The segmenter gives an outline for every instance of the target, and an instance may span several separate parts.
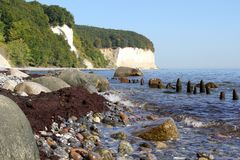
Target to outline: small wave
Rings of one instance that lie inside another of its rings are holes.
[[[200,128],[205,127],[208,125],[206,124],[205,123],[194,119],[190,117],[186,117],[183,121],[187,126],[190,126],[196,128]]]
[[[135,106],[134,103],[129,100],[123,99],[119,93],[114,92],[114,93],[112,92],[110,93],[105,93],[103,96],[109,101],[113,103],[117,103],[122,105],[124,106],[133,107]]]
[[[116,103],[121,101],[121,97],[115,93],[104,93],[103,96],[109,101],[113,103]]]

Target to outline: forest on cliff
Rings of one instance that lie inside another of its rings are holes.
[[[100,28],[75,25],[74,19],[73,15],[64,8],[57,6],[51,6],[43,5],[35,1],[31,2],[27,2],[23,0],[0,0],[0,47],[6,50],[5,58],[9,60],[13,66],[23,67],[24,66],[32,66],[36,67],[40,66],[45,67],[55,66],[62,67],[84,67],[83,59],[87,59],[94,64],[94,67],[106,67],[109,63],[100,52],[99,48],[135,47],[154,50],[152,42],[145,37],[137,33],[128,31],[110,30]],[[64,25],[65,24],[72,28],[74,32],[74,44],[77,48],[80,55],[77,59],[74,53],[70,51],[70,47],[64,37],[53,33],[50,27],[59,25],[60,26]]]

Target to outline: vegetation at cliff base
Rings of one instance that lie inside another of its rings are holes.
[[[78,35],[85,41],[86,41],[94,46],[94,47],[99,48],[115,48],[122,47],[120,48],[129,47],[140,48],[145,49],[149,49],[153,51],[154,51],[154,47],[152,42],[149,39],[142,35],[135,32],[129,31],[120,30],[108,29],[86,26],[82,25],[78,25],[75,27]]]

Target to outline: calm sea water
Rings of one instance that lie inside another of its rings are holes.
[[[117,90],[128,99],[142,103],[147,103],[157,108],[154,110],[154,114],[157,114],[163,117],[172,117],[176,122],[182,136],[180,140],[176,142],[168,142],[170,147],[167,150],[155,152],[160,159],[183,159],[185,158],[194,159],[196,152],[205,152],[213,154],[216,159],[240,159],[240,101],[232,101],[232,90],[234,89],[238,90],[240,95],[240,70],[231,70],[225,69],[219,70],[204,69],[192,70],[188,69],[184,70],[162,69],[160,70],[149,70],[144,72],[145,85],[141,86],[138,84],[121,84],[115,80],[110,80],[112,89]],[[183,83],[183,92],[179,94],[169,94],[169,90],[151,89],[149,88],[147,83],[150,78],[159,78],[166,84],[170,82],[174,84],[179,77]],[[220,88],[211,90],[211,95],[201,94],[194,95],[186,94],[186,85],[189,80],[196,84],[203,80],[206,82],[213,82],[218,84]],[[110,79],[112,78],[114,71],[95,71],[95,73],[106,76]],[[226,101],[219,100],[219,94],[223,90],[226,94]]]

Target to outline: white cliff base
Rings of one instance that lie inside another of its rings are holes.
[[[11,66],[5,57],[3,56],[5,52],[5,49],[1,48],[0,49],[0,68],[11,68]]]
[[[94,67],[92,63],[86,59],[83,60],[85,61],[83,61],[87,68],[88,69],[93,69]]]
[[[75,53],[77,58],[79,57],[79,55],[78,51],[75,46],[73,42],[73,32],[72,28],[71,28],[65,24],[63,26],[59,26],[51,27],[51,29],[53,32],[54,33],[59,35],[63,35],[65,39],[68,43],[69,47],[70,45],[70,50],[74,52]],[[88,69],[89,68],[93,68],[93,66],[91,62],[86,59],[85,58],[84,62]]]
[[[127,48],[121,48],[113,49],[109,48],[101,49],[101,51],[105,57],[106,59],[110,60],[110,66],[108,67],[120,67],[120,66],[136,68],[147,69],[156,69],[157,67],[155,63],[155,57],[154,53],[150,50],[137,48],[125,47]]]

